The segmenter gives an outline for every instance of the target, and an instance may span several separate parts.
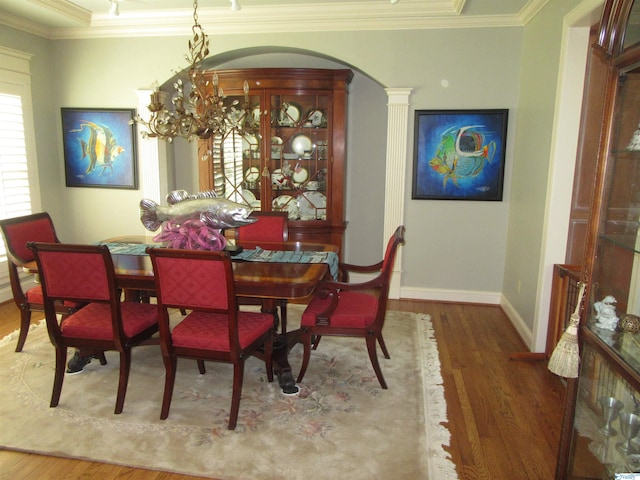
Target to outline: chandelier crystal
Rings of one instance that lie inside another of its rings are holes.
[[[197,138],[207,139],[215,135],[223,136],[233,131],[243,135],[250,134],[257,130],[250,113],[251,109],[248,84],[246,80],[243,85],[244,101],[241,105],[239,100],[233,100],[229,105],[225,104],[225,94],[219,83],[217,75],[214,71],[210,81],[198,64],[209,54],[209,39],[198,21],[197,11],[198,1],[193,2],[193,14],[194,24],[192,28],[193,38],[188,44],[189,49],[185,58],[190,65],[188,71],[188,81],[186,85],[180,77],[174,83],[175,93],[171,99],[171,104],[168,108],[162,100],[164,93],[156,89],[152,92],[149,107],[150,117],[148,121],[136,114],[133,121],[147,129],[141,133],[144,138],[156,138],[170,142],[177,137],[185,138],[190,141]]]

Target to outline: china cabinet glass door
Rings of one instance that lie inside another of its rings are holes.
[[[328,119],[331,118],[330,96],[317,91],[310,94],[271,94],[270,99],[271,118],[269,135],[270,139],[270,150],[267,154],[267,168],[270,173],[271,187],[270,194],[272,211],[287,211],[290,220],[310,221],[327,219],[327,204],[328,200],[327,180],[330,173],[327,165],[331,147],[328,132],[330,127]]]
[[[621,43],[622,48],[612,60],[612,75],[607,94],[612,107],[607,122],[603,125],[602,148],[596,180],[597,185],[592,214],[591,243],[585,257],[583,277],[587,280],[589,294],[584,306],[581,334],[581,363],[574,404],[567,402],[569,413],[574,408],[567,475],[557,473],[556,478],[595,479],[640,478],[640,346],[640,62],[640,47]],[[631,1],[613,1],[608,11],[627,18],[633,9],[639,10]],[[615,46],[612,40],[608,45],[612,52]],[[609,18],[608,25],[620,21]],[[622,476],[639,472],[637,477]]]
[[[201,191],[213,189],[218,195],[249,206],[254,210],[287,212],[289,219],[289,240],[334,244],[342,250],[346,225],[345,216],[347,96],[353,72],[347,69],[268,69],[217,70],[217,75],[226,95],[225,102],[230,109],[234,101],[241,105],[245,103],[244,81],[249,87],[249,131],[242,135],[236,132],[199,141],[199,187]]]
[[[633,331],[636,323],[640,326],[640,243],[638,226],[640,221],[640,68],[632,68],[619,75],[616,90],[615,113],[611,127],[610,144],[606,161],[598,228],[596,233],[589,299],[585,306],[583,334],[583,346],[578,394],[574,424],[573,450],[569,478],[614,479],[616,474],[640,472],[640,396],[637,390],[640,368],[640,334]]]

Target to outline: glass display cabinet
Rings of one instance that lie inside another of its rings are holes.
[[[345,165],[348,86],[353,76],[352,70],[298,69],[241,69],[216,71],[217,82],[224,90],[227,102],[250,103],[249,129],[242,135],[232,131],[225,137],[214,137],[199,141],[199,184],[200,190],[215,190],[218,195],[263,211],[287,211],[289,219],[289,239],[293,241],[311,241],[335,244],[342,249],[345,221]],[[243,88],[246,80],[248,89]]]
[[[629,475],[640,471],[640,165],[640,49],[637,20],[640,15],[640,2],[632,0],[609,0],[604,6],[596,48],[609,59],[610,70],[606,93],[606,106],[600,144],[594,196],[582,276],[587,286],[579,336],[581,357],[579,379],[567,379],[567,400],[555,479],[609,479],[640,478],[640,474]]]

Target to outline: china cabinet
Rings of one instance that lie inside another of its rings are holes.
[[[607,479],[640,478],[640,474],[628,476],[624,475],[640,471],[640,332],[640,135],[640,42],[638,18],[640,14],[640,0],[609,0],[604,4],[597,44],[592,46],[607,58],[609,69],[605,100],[605,119],[602,129],[589,231],[581,277],[587,287],[579,331],[580,349],[580,370],[578,379],[568,379],[564,420],[555,479]]]
[[[347,106],[348,86],[354,74],[349,69],[239,69],[209,72],[210,82],[216,81],[224,91],[229,110],[233,111],[233,101],[240,105],[249,104],[247,127],[242,134],[232,131],[226,136],[215,136],[199,142],[199,190],[215,190],[218,195],[263,211],[287,211],[289,219],[289,239],[293,241],[310,241],[334,244],[342,250],[345,227],[345,183]]]

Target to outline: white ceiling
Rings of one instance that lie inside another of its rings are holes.
[[[390,0],[239,0],[241,11],[230,11],[230,0],[199,0],[198,19],[206,30],[218,34],[241,33],[271,33],[284,32],[412,29],[499,26],[521,26],[536,14],[549,0],[399,0],[393,5]],[[0,23],[50,39],[127,36],[187,35],[193,22],[193,3],[189,0],[119,0],[120,16],[109,15],[110,0],[0,0]]]

